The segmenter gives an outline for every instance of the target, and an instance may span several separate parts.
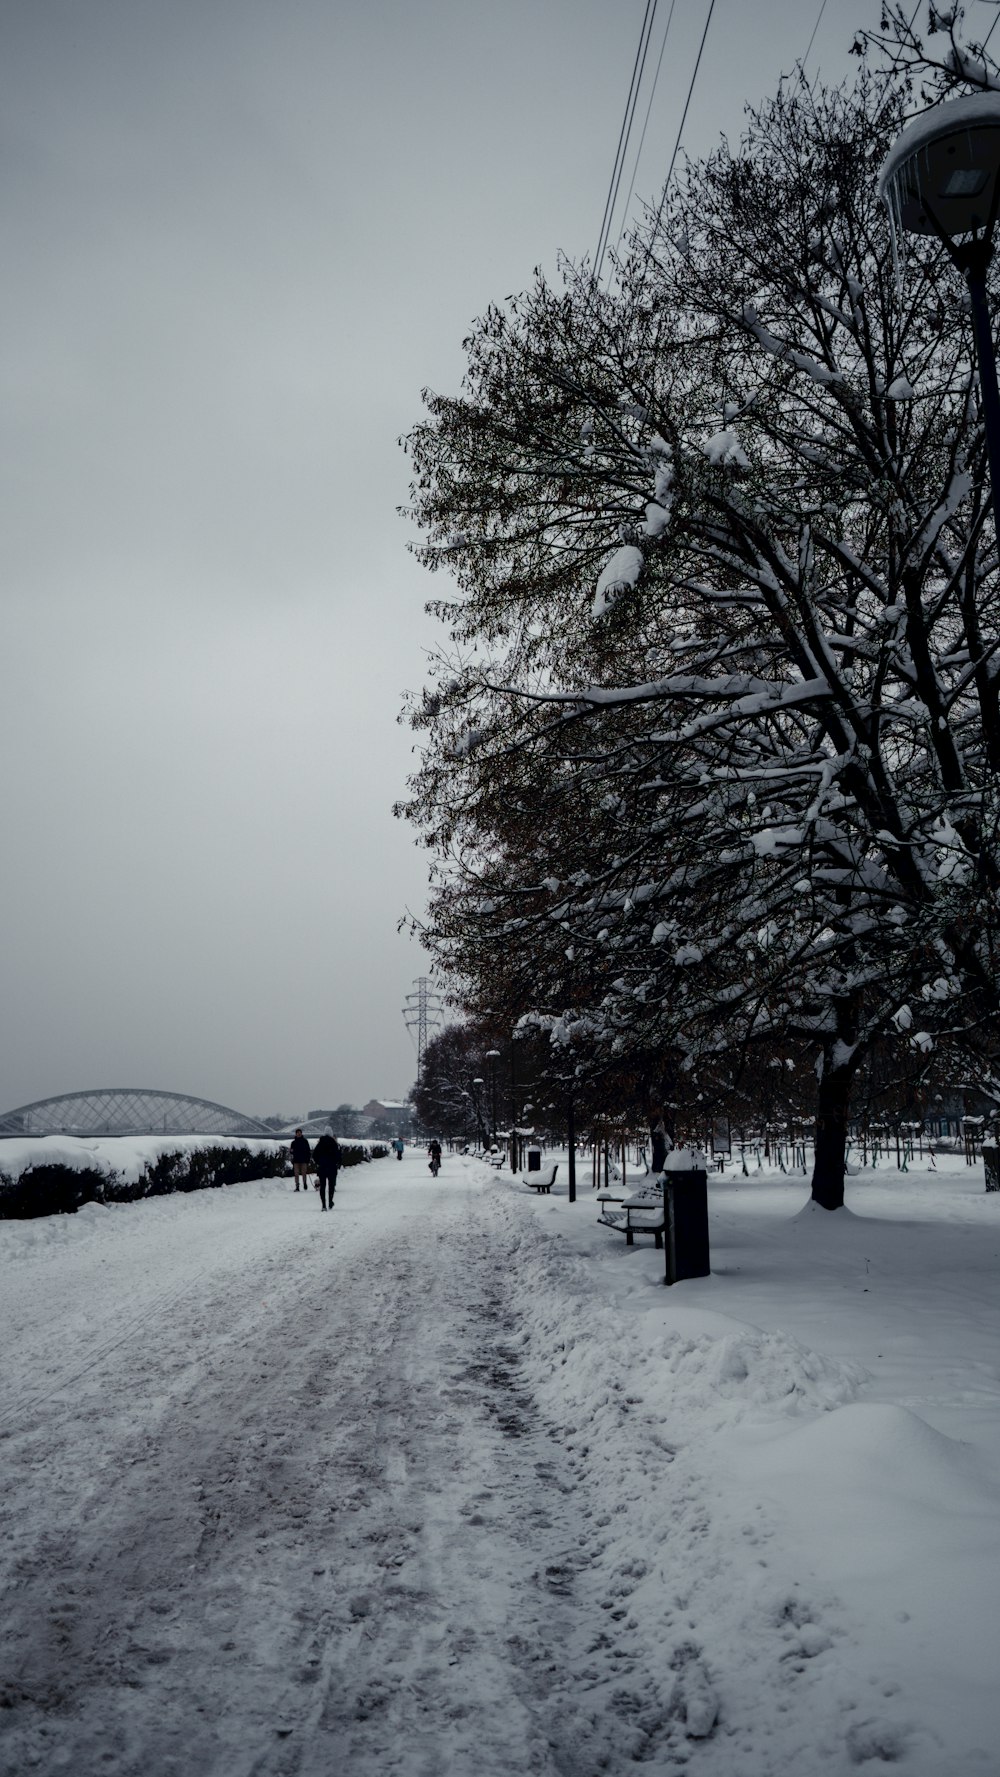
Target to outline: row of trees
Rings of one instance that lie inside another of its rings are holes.
[[[815,1074],[815,1199],[831,1209],[842,1203],[847,1123],[861,1081],[919,1094],[934,1078],[973,1078],[1000,1102],[997,894],[1000,883],[1000,588],[982,415],[967,305],[942,249],[921,242],[900,281],[875,179],[911,103],[914,67],[942,89],[975,70],[947,55],[936,69],[904,19],[886,18],[891,63],[834,92],[791,81],[748,122],[743,142],[690,167],[637,232],[608,290],[573,265],[483,317],[466,343],[469,364],[460,396],[427,395],[428,418],[409,437],[420,558],[452,581],[435,608],[449,631],[431,683],[411,711],[423,751],[404,812],[420,827],[435,860],[430,915],[421,935],[474,1015],[545,1036],[566,1092],[665,1099],[682,1119],[700,1100],[724,1109],[777,1061]]]

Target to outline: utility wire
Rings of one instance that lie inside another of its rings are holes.
[[[676,3],[676,0],[671,0],[671,5],[654,75],[638,148],[633,166],[631,182],[622,212],[618,238],[620,243],[628,217],[651,112]]]
[[[622,124],[597,247],[594,275],[595,282],[599,280],[610,231],[611,220],[623,171],[652,29],[658,0],[647,0]]]
[[[651,256],[656,230],[661,218],[680,145],[687,116],[693,94],[716,0],[710,0],[705,24],[680,123],[663,190],[646,251],[646,263]]]
[[[827,0],[821,0],[819,11],[809,42],[801,63],[803,71],[808,60],[809,55],[811,51],[827,4]]]
[[[647,0],[635,65],[619,142],[619,148],[608,197],[596,261],[595,278],[599,279],[610,236],[612,221],[624,168],[650,41],[658,0]]]

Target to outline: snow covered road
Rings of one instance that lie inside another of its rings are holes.
[[[257,1774],[581,1771],[580,1729],[556,1673],[572,1610],[573,1530],[562,1509],[573,1477],[520,1377],[505,1284],[511,1253],[483,1239],[480,1180],[454,1165],[432,1182],[416,1155],[405,1163],[344,1173],[333,1214],[273,1183],[84,1215],[118,1218],[123,1238],[66,1244],[61,1325],[39,1321],[15,1285],[8,1303],[22,1348],[10,1371],[34,1379],[4,1399],[3,1603],[4,1771]]]
[[[903,1777],[992,1777],[999,1726],[993,1657],[1000,1396],[995,1334],[996,1206],[966,1175],[873,1178],[852,1188],[859,1212],[834,1219],[804,1209],[801,1183],[734,1178],[713,1187],[713,1276],[667,1292],[653,1247],[626,1248],[596,1223],[593,1202],[538,1196],[474,1162],[448,1158],[436,1182],[414,1152],[343,1172],[333,1214],[274,1180],[0,1226],[3,1376],[0,1410],[0,1775],[100,1777],[622,1777],[640,1762],[658,1777],[844,1777],[889,1763]]]

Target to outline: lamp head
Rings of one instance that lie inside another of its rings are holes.
[[[888,153],[878,176],[878,191],[887,203],[896,226],[906,232],[954,239],[988,228],[996,217],[997,182],[1000,177],[1000,93],[984,92],[944,102],[907,124]]]

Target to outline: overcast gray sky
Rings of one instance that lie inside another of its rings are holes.
[[[406,552],[406,462],[396,442],[420,414],[420,387],[458,388],[463,333],[486,305],[595,245],[645,3],[641,0],[0,0],[0,225],[3,237],[0,720],[3,943],[0,958],[0,1108],[93,1085],[139,1085],[187,1091],[265,1114],[407,1091],[415,1068],[400,1005],[427,959],[395,926],[402,911],[422,907],[426,859],[390,811],[410,767],[410,735],[395,722],[404,689],[419,687],[434,629],[422,613],[428,583]],[[807,49],[820,0],[717,0],[684,144],[703,151]],[[637,182],[637,195],[656,196],[671,153],[708,0],[678,0]],[[827,0],[808,68],[840,77],[854,26],[877,17],[877,0]],[[654,55],[670,8],[660,0]]]

